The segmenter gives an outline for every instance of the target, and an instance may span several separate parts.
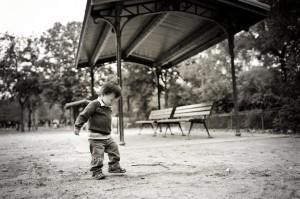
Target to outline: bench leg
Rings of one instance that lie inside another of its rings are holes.
[[[192,128],[194,123],[192,122],[191,121],[190,127],[188,133],[188,138],[186,139],[190,139],[190,135],[191,131]]]
[[[171,128],[170,124],[165,124],[167,125],[164,136],[162,137],[167,137],[166,134],[169,128],[171,135],[174,135],[171,130]]]
[[[212,138],[212,136],[210,135],[206,124],[204,120],[203,124],[207,132],[208,136],[208,138]]]
[[[153,124],[152,123],[150,124],[154,132],[153,136],[156,136],[156,130]]]
[[[168,124],[167,126],[163,137],[168,137],[166,135],[168,128]]]
[[[171,125],[169,124],[168,123],[168,127],[170,131],[171,135],[174,135],[171,129]]]
[[[182,134],[182,136],[186,136],[185,135],[183,132],[180,122],[178,124]]]
[[[157,123],[155,131],[155,132],[157,136],[158,128],[160,128],[160,133],[161,131],[161,124],[159,123]]]
[[[141,134],[144,124],[142,124],[140,128],[140,130],[138,134],[138,135],[142,135]]]

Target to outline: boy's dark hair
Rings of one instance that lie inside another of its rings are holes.
[[[117,98],[121,96],[121,89],[119,85],[112,83],[105,83],[101,88],[99,94],[100,95],[105,95],[109,94],[114,93],[116,97]]]

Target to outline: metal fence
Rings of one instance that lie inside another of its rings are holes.
[[[274,128],[273,123],[275,118],[279,118],[280,120],[279,113],[278,115],[280,109],[272,109],[268,110],[255,110],[239,112],[239,116],[240,128],[243,129],[261,129],[263,130],[268,129],[272,129]],[[226,129],[234,129],[236,124],[235,125],[234,117],[233,113],[225,113],[223,114],[212,114],[208,120],[207,121],[208,127],[217,129],[221,128]]]

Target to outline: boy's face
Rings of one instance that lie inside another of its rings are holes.
[[[110,93],[110,94],[101,95],[101,97],[102,101],[106,104],[104,105],[111,106],[114,101],[117,100],[117,99],[114,93]]]

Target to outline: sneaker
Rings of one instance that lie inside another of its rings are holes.
[[[105,178],[105,175],[101,172],[93,172],[92,177],[97,180],[101,180]]]
[[[109,167],[108,172],[111,173],[125,173],[126,171],[126,169],[119,167],[115,168]]]

